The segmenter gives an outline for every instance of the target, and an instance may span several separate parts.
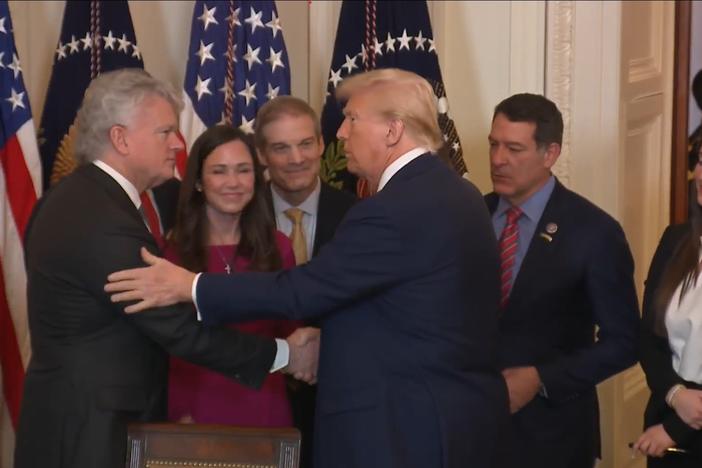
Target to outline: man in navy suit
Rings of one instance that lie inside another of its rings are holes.
[[[332,238],[337,227],[357,198],[351,193],[334,188],[320,179],[321,158],[324,148],[319,119],[307,102],[292,96],[279,96],[263,105],[257,113],[255,125],[255,139],[259,157],[267,167],[270,178],[269,204],[279,230],[292,239],[297,265],[305,263],[313,256]],[[300,468],[310,468],[312,464],[312,452],[313,426],[315,411],[316,387],[289,379],[288,392],[295,426],[301,431],[302,442]],[[307,320],[306,325],[319,326],[318,320]],[[292,215],[297,211],[297,217]]]
[[[541,95],[518,94],[504,100],[495,108],[489,140],[491,174],[494,192],[486,196],[501,254],[500,360],[509,392],[512,421],[511,468],[592,468],[599,451],[599,428],[596,384],[635,363],[638,326],[638,306],[633,277],[633,261],[622,229],[614,219],[590,202],[561,185],[551,172],[561,150],[563,120],[556,105]],[[599,327],[595,340],[595,324]]]
[[[498,460],[508,419],[507,389],[497,367],[498,262],[496,245],[488,212],[478,191],[434,154],[444,141],[438,126],[435,96],[428,82],[414,73],[395,69],[381,69],[347,78],[337,92],[346,103],[344,120],[337,134],[343,141],[350,171],[367,180],[376,194],[353,205],[330,242],[310,262],[287,271],[275,273],[245,273],[228,276],[190,273],[143,251],[152,267],[123,271],[110,276],[113,300],[141,300],[126,309],[132,313],[152,305],[194,300],[207,323],[247,320],[254,317],[320,318],[322,330],[315,437],[315,464],[317,468],[371,467],[394,468],[500,467]]]

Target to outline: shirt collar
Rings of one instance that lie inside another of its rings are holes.
[[[422,155],[429,152],[426,148],[418,147],[407,152],[402,155],[385,168],[380,178],[377,191],[380,191],[397,172],[413,160]]]
[[[321,182],[318,178],[315,188],[305,200],[296,207],[298,208],[308,215],[313,215],[317,212],[321,189]],[[270,190],[271,190],[274,209],[276,215],[282,213],[293,206],[281,197],[271,184]]]
[[[519,206],[523,214],[530,220],[535,223],[539,220],[552,193],[555,186],[555,178],[552,174],[545,184],[536,192]],[[502,197],[499,198],[497,209],[495,213],[498,217],[503,215],[512,205]]]
[[[96,160],[92,163],[114,179],[119,184],[129,197],[130,199],[138,210],[141,206],[141,202],[140,195],[136,187],[120,173],[102,160]]]

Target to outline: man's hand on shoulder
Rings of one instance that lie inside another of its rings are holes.
[[[150,253],[142,246],[141,251],[142,258],[148,267],[125,270],[113,273],[108,276],[109,283],[105,285],[105,291],[111,294],[111,302],[139,301],[125,308],[125,312],[130,313],[139,312],[154,307],[171,305],[180,302],[188,302],[192,300],[191,290],[196,274],[179,267],[164,259]]]
[[[290,353],[288,366],[283,369],[283,372],[290,374],[295,378],[311,384],[315,383],[317,378],[317,373],[320,338],[320,329],[312,327],[303,327],[296,330],[286,339],[290,349]]]

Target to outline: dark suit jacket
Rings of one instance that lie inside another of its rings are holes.
[[[332,239],[336,230],[346,213],[357,200],[355,196],[348,192],[336,189],[323,182],[321,184],[314,243],[312,256],[316,256],[319,252],[321,247]]]
[[[557,182],[542,215],[515,281],[507,306],[499,318],[501,367],[536,366],[549,398],[538,396],[512,417],[514,455],[512,466],[526,468],[592,466],[592,461],[599,452],[599,427],[595,384],[636,363],[636,339],[638,331],[638,304],[633,278],[633,261],[623,231],[617,222],[602,210]],[[540,235],[550,222],[557,226],[550,242]],[[486,202],[491,213],[497,208],[498,198],[494,193],[486,196]],[[599,326],[599,340],[595,342],[595,324]]]
[[[25,255],[28,279],[28,307],[32,346],[32,357],[27,371],[17,437],[15,468],[55,467],[76,468],[124,467],[126,451],[126,426],[128,422],[164,419],[167,360],[164,350],[219,371],[252,386],[259,386],[267,374],[276,352],[275,341],[236,333],[226,329],[204,327],[197,323],[191,307],[184,306],[154,309],[141,314],[124,315],[123,304],[113,304],[103,289],[108,273],[143,265],[138,252],[141,245],[156,250],[154,241],[127,195],[113,179],[92,163],[80,168],[54,188],[39,202],[27,231]]]
[[[349,192],[336,189],[321,181],[312,256],[316,256],[324,245],[332,239],[336,230],[346,213],[357,200],[355,196]],[[316,386],[312,386],[299,382],[289,387],[288,396],[290,401],[294,424],[301,432],[302,441],[300,459],[300,468],[310,468],[312,464],[312,448],[316,395]],[[271,193],[274,188],[270,187],[267,193],[271,213],[275,216]],[[308,320],[307,324],[313,326],[319,326],[319,320]]]
[[[201,276],[197,288],[198,305],[206,321],[238,321],[260,316],[299,318],[323,317],[315,442],[315,468],[372,467],[394,468],[429,467],[493,467],[507,416],[506,388],[498,372],[496,358],[497,308],[499,291],[496,243],[487,212],[478,191],[432,154],[424,154],[401,169],[380,192],[353,205],[338,228],[335,237],[307,264],[285,272]]]
[[[677,247],[684,239],[692,234],[691,224],[687,223],[668,227],[663,234],[651,263],[645,285],[643,304],[643,315],[640,346],[641,364],[646,376],[651,393],[644,417],[644,424],[646,428],[656,424],[662,423],[666,431],[677,445],[695,450],[698,456],[702,455],[702,431],[695,430],[682,421],[674,410],[668,407],[665,401],[666,394],[673,385],[680,383],[688,387],[702,389],[701,385],[684,381],[674,370],[672,364],[672,356],[667,337],[659,335],[655,330],[654,295],[659,285],[666,266],[676,253]]]

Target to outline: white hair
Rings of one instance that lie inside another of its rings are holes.
[[[79,163],[91,162],[101,156],[109,144],[109,130],[115,125],[125,125],[131,122],[134,113],[145,98],[152,96],[160,96],[168,101],[177,115],[182,108],[182,102],[170,85],[154,78],[141,68],[126,68],[105,73],[92,80],[85,93],[82,104],[77,114],[76,121],[75,159]]]

